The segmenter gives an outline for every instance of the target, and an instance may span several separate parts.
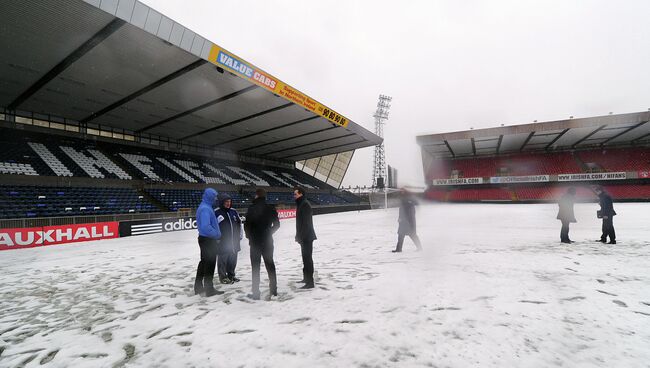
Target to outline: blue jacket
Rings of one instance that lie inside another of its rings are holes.
[[[222,236],[220,240],[220,248],[219,246],[220,253],[227,254],[232,254],[241,251],[240,241],[242,237],[242,222],[239,215],[236,210],[220,207],[215,212]]]
[[[217,196],[217,191],[211,188],[207,188],[204,192],[201,204],[199,206],[196,213],[196,218],[199,235],[202,236],[214,239],[220,239],[221,234],[213,208],[213,205]]]

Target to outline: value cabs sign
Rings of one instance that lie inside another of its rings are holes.
[[[284,83],[278,79],[229,52],[216,45],[212,45],[208,60],[214,64],[224,69],[234,73],[256,84],[261,87],[311,111],[321,116],[334,123],[344,127],[348,126],[349,120],[342,115],[320,103],[294,88]]]

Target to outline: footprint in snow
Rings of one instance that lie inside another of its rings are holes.
[[[560,300],[567,301],[577,301],[586,299],[586,297],[580,296],[576,296],[574,297],[564,298]]]
[[[617,294],[615,294],[605,291],[596,289],[598,290],[595,291],[608,295],[613,296],[617,296]]]

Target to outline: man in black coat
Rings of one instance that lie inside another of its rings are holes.
[[[616,237],[615,230],[613,224],[613,217],[617,214],[614,210],[612,197],[604,191],[602,187],[598,186],[594,186],[593,189],[599,199],[599,204],[601,209],[599,212],[599,214],[602,219],[602,233],[601,237],[599,241],[603,243],[607,242],[608,235],[610,239],[609,244],[616,244]]]
[[[295,241],[299,243],[301,247],[302,258],[303,262],[303,281],[306,284],[300,289],[309,289],[314,288],[314,280],[313,276],[314,270],[312,254],[313,252],[313,241],[317,239],[313,226],[312,209],[310,203],[305,197],[305,190],[298,186],[294,191],[294,196],[297,205],[296,216],[296,232]]]
[[[416,246],[418,251],[422,250],[421,243],[416,230],[416,222],[415,211],[416,201],[410,193],[406,189],[402,189],[401,196],[401,201],[399,209],[399,216],[398,220],[399,224],[398,231],[398,240],[396,249],[391,252],[402,252],[402,248],[405,237],[407,235],[412,239]]]
[[[237,263],[238,252],[241,250],[240,243],[242,236],[242,222],[240,217],[236,210],[232,209],[232,199],[228,194],[220,193],[218,197],[219,201],[219,206],[215,211],[215,215],[222,235],[219,241],[218,252],[218,260],[217,264],[219,279],[222,284],[229,284],[240,281],[235,275],[235,270]]]
[[[560,234],[561,242],[569,244],[573,242],[569,238],[569,224],[577,222],[574,215],[574,206],[576,190],[574,187],[570,187],[564,195],[560,199],[558,203],[559,207],[558,214],[556,218],[560,220],[562,224],[562,226]]]
[[[274,245],[273,244],[273,234],[279,229],[280,225],[278,214],[274,206],[266,203],[266,192],[263,188],[258,188],[253,203],[249,208],[245,216],[244,228],[246,236],[249,240],[250,248],[250,256],[252,268],[252,292],[249,297],[256,300],[260,300],[260,268],[261,258],[263,258],[269,278],[270,294],[277,297],[277,282],[275,266],[273,258]]]

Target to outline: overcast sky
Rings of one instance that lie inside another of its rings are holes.
[[[143,0],[150,6],[350,118],[370,130],[374,129],[373,115],[379,93],[393,96],[393,102],[385,133],[387,162],[399,170],[400,184],[423,185],[420,151],[415,142],[416,135],[541,121],[616,113],[643,111],[650,107],[650,0],[577,0],[509,1],[447,0],[443,1],[263,0],[212,1]],[[373,147],[357,150],[343,185],[370,184]]]

